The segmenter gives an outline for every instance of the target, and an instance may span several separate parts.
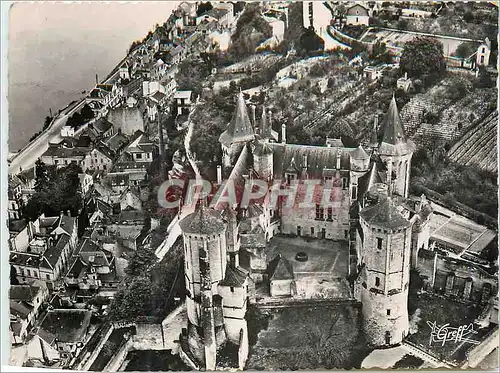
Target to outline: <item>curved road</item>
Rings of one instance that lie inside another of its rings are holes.
[[[80,109],[85,104],[85,100],[81,100],[75,105],[62,110],[56,117],[48,129],[25,147],[11,159],[9,166],[9,174],[16,174],[33,166],[38,158],[48,149],[49,142],[61,140],[60,131],[65,124],[69,116],[70,116],[76,111]]]

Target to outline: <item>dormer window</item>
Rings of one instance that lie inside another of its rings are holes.
[[[343,177],[342,180],[342,189],[344,189],[344,190],[348,188],[348,179],[345,177]]]
[[[287,173],[285,174],[287,185],[291,185],[296,178],[296,174],[292,173]]]

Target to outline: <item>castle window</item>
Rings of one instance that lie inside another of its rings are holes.
[[[343,190],[347,189],[348,185],[348,181],[347,178],[342,178],[342,189],[345,189]]]
[[[316,204],[316,219],[319,220],[324,220],[324,209],[318,204]]]
[[[288,173],[284,176],[286,176],[286,180],[288,185],[291,185],[293,181],[294,181],[296,176],[295,174]]]
[[[348,230],[344,230],[344,235],[345,239],[348,239]]]
[[[311,230],[311,236],[314,236],[314,227],[311,227],[310,232]]]
[[[354,185],[352,188],[351,194],[351,198],[353,201],[357,199],[357,186]]]
[[[321,236],[324,240],[326,237],[326,229],[324,228],[322,228],[321,235]]]
[[[297,226],[297,236],[301,236],[301,227],[299,226]]]
[[[367,286],[366,282],[363,282],[362,285],[366,290]]]
[[[234,287],[230,287],[230,290],[233,294],[234,292]]]
[[[380,279],[381,278],[377,277],[375,279],[375,286],[378,286],[376,287],[380,286]]]
[[[389,309],[387,309],[387,316],[390,316],[391,314],[391,310]]]
[[[327,210],[327,220],[332,221],[333,212],[333,208],[332,207],[328,207]]]
[[[382,250],[382,245],[383,241],[382,238],[378,238],[377,236],[377,250]]]

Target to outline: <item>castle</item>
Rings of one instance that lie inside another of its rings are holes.
[[[254,285],[268,282],[271,296],[294,296],[293,265],[281,257],[266,258],[266,244],[277,234],[303,236],[349,242],[349,273],[354,297],[362,304],[363,328],[368,342],[375,347],[398,345],[409,332],[409,324],[407,306],[410,266],[422,248],[427,249],[429,238],[428,220],[433,210],[424,196],[409,198],[410,165],[415,146],[405,135],[394,96],[380,128],[375,120],[370,141],[366,147],[347,148],[337,139],[328,139],[326,147],[286,144],[286,126],[282,125],[281,136],[272,130],[271,115],[263,108],[261,120],[257,122],[254,107],[249,111],[241,92],[232,119],[220,140],[227,179],[237,183],[255,179],[281,183],[281,196],[287,197],[293,188],[295,200],[280,198],[275,206],[267,196],[249,205],[236,208],[225,203],[215,203],[211,209],[202,203],[179,223],[184,238],[188,325],[181,337],[181,350],[204,369],[211,370],[217,368],[217,351],[229,344],[238,350],[239,368],[243,368],[248,352],[247,324],[245,314],[249,302],[255,301]],[[300,199],[306,196],[310,180],[319,180],[313,192],[313,208],[300,208]]]

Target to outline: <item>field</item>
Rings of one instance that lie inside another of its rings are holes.
[[[470,166],[474,166],[486,171],[493,172],[497,172],[497,144],[498,116],[498,112],[495,111],[484,120],[478,123],[459,140],[448,152],[448,157],[453,161],[462,165]]]

